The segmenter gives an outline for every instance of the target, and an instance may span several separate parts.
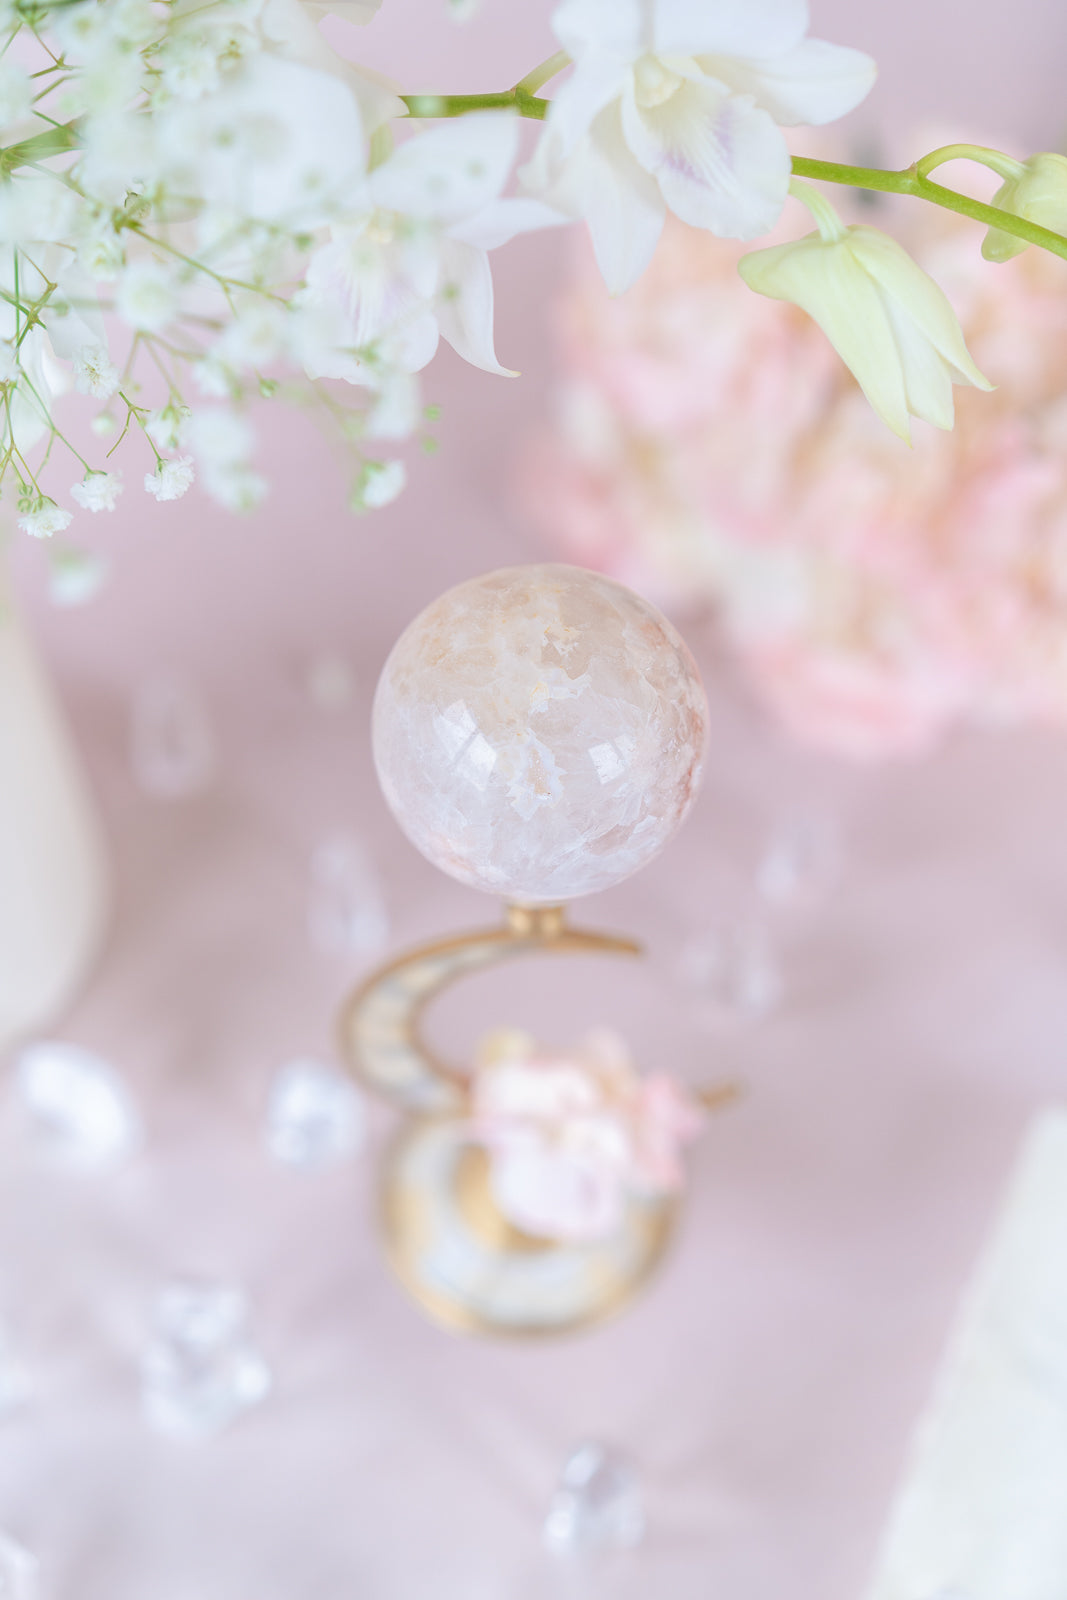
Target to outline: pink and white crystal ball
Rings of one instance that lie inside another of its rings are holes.
[[[440,596],[411,623],[394,646],[380,677],[373,712],[374,757],[384,796],[406,836],[433,864],[466,884],[520,903],[554,903],[608,888],[645,864],[663,848],[690,809],[703,768],[708,708],[695,663],[677,631],[652,605],[614,580],[563,563],[504,568],[464,583]]]

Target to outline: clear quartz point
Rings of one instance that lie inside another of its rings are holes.
[[[388,916],[382,884],[363,842],[354,834],[339,832],[326,838],[316,848],[311,857],[308,908],[308,927],[313,944],[325,954],[372,958],[384,949],[389,935]]]
[[[22,1050],[15,1063],[15,1093],[19,1109],[33,1141],[46,1153],[77,1166],[106,1168],[132,1153],[141,1141],[140,1120],[130,1095],[115,1070],[101,1058],[79,1046],[59,1041],[41,1041]]]
[[[135,779],[144,792],[164,799],[174,799],[200,792],[210,785],[216,768],[215,738],[207,711],[195,687],[180,677],[162,674],[140,683],[133,696],[130,729],[130,756]]]
[[[272,1085],[267,1112],[266,1143],[269,1153],[280,1162],[303,1167],[320,1167],[340,1160],[357,1150],[363,1142],[365,1131],[364,1103],[358,1090],[339,1069],[314,1060],[301,1058],[291,1061],[279,1070]]]
[[[543,1530],[543,1540],[548,1549],[559,1554],[581,1554],[635,1547],[643,1538],[645,1523],[641,1491],[636,1471],[626,1458],[600,1443],[588,1442],[577,1447],[568,1458],[551,1501]]]
[[[0,1532],[0,1600],[37,1600],[39,1589],[38,1581],[39,1565],[36,1557],[5,1533]]]
[[[840,829],[835,819],[827,813],[800,811],[781,817],[769,836],[757,869],[756,884],[759,895],[768,906],[785,909],[817,903],[833,891],[841,871],[841,846]]]
[[[710,1023],[721,1021],[757,1022],[772,1014],[782,1003],[784,980],[779,956],[765,927],[759,922],[741,922],[712,929],[687,943],[682,951],[679,965],[681,978],[695,994],[700,1019]]]
[[[269,1367],[250,1336],[246,1295],[233,1285],[176,1280],[161,1291],[156,1302],[153,1330],[142,1359],[142,1403],[147,1422],[156,1429],[173,1434],[209,1435],[220,1431],[268,1394],[272,1381]]]

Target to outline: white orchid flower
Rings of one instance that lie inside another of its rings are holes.
[[[553,17],[554,32],[575,63],[573,74],[554,95],[539,148],[522,176],[526,185],[556,207],[587,220],[602,273],[612,293],[621,292],[641,274],[655,249],[668,208],[684,221],[724,237],[752,239],[772,229],[788,193],[791,163],[781,126],[830,123],[861,102],[874,81],[875,64],[862,52],[807,38],[808,0],[562,0]]]
[[[741,277],[755,292],[796,304],[817,322],[857,380],[873,408],[899,437],[910,443],[910,415],[946,430],[954,424],[953,382],[990,390],[993,386],[977,368],[968,351],[958,319],[943,291],[893,238],[867,225],[844,226],[822,195],[798,183],[793,189],[816,214],[820,230],[799,240],[745,255],[738,264]]]
[[[508,112],[474,113],[408,139],[367,178],[364,211],[332,229],[332,239],[312,256],[306,276],[308,291],[301,304],[331,312],[339,324],[332,351],[320,351],[309,373],[377,387],[389,369],[415,373],[430,361],[442,335],[464,359],[487,371],[510,376],[496,358],[493,337],[493,288],[487,252],[520,233],[562,222],[561,215],[535,200],[500,198],[518,150],[518,120]]]
[[[993,198],[993,204],[1003,210],[1061,234],[1067,233],[1067,157],[1058,153],[1046,152],[1035,155],[1024,163],[1013,163],[1017,170],[1007,177]],[[998,229],[990,228],[981,249],[984,258],[1001,264],[1027,249],[1027,241]]]

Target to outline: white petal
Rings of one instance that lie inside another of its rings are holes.
[[[817,322],[857,380],[874,409],[894,432],[907,441],[910,436],[907,401],[901,360],[881,291],[852,251],[850,237],[828,244],[816,233],[800,240],[745,255],[738,264],[743,280],[757,292],[798,305]]]
[[[579,62],[572,73],[554,93],[534,162],[544,163],[549,170],[559,165],[588,131],[595,117],[624,91],[628,80],[630,62],[611,55],[595,56],[589,63]]]
[[[515,376],[514,372],[501,366],[496,358],[493,337],[493,287],[488,257],[485,251],[449,240],[442,246],[441,279],[437,304],[437,317],[441,335],[462,357],[473,365],[498,375]]]
[[[856,226],[849,229],[850,246],[855,256],[884,292],[898,303],[927,339],[956,373],[957,380],[987,391],[994,387],[977,368],[967,349],[958,318],[943,291],[896,240],[876,229],[866,226]]]
[[[654,0],[654,48],[656,52],[696,55],[711,53],[758,58],[772,58],[791,50],[803,39],[809,23],[808,0]]]
[[[740,93],[751,94],[759,106],[768,111],[780,126],[821,125],[843,116],[863,100],[873,85],[878,71],[872,58],[859,51],[811,38],[780,57],[767,60],[726,59],[715,56],[703,56],[700,63],[706,72]]]
[[[587,53],[603,57],[609,55],[630,61],[649,49],[651,42],[646,0],[562,0],[553,13],[552,27],[557,39],[569,53],[578,60]]]
[[[783,136],[768,113],[756,107],[747,96],[734,96],[713,80],[685,80],[664,104],[648,109],[640,108],[630,93],[621,102],[622,127],[627,144],[641,166],[654,177],[668,206],[684,221],[724,237],[751,239],[767,232],[776,224],[787,197],[791,171],[790,157]]]
[[[449,224],[478,212],[498,197],[508,178],[518,147],[518,118],[509,112],[492,111],[475,113],[449,121],[404,142],[370,178],[371,191],[376,205],[407,215]]]
[[[951,371],[945,361],[922,332],[890,296],[882,297],[899,354],[909,413],[939,428],[950,430],[954,423],[954,408]]]
[[[497,248],[520,234],[569,223],[574,219],[538,200],[520,197],[496,200],[476,215],[448,229],[448,237],[486,251]]]
[[[658,242],[667,210],[656,184],[638,165],[623,140],[617,107],[609,107],[597,120],[592,131],[572,157],[562,178],[546,198],[564,210],[585,218],[589,227],[597,262],[610,293],[619,294],[632,285],[648,265]]]

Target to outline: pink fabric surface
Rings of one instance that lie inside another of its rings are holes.
[[[550,372],[545,306],[564,246],[546,236],[511,246],[498,256],[499,354],[524,380],[494,380],[442,355],[427,388],[445,406],[438,457],[414,463],[412,489],[390,510],[356,522],[344,509],[345,484],[309,421],[271,419],[266,454],[276,476],[274,496],[254,519],[238,522],[199,498],[158,508],[132,491],[95,537],[114,558],[114,581],[91,607],[55,613],[44,599],[40,551],[16,545],[15,572],[97,786],[114,850],[117,913],[104,958],[62,1033],[113,1060],[137,1093],[148,1123],[145,1154],[116,1176],[62,1176],[32,1163],[7,1118],[0,1126],[0,1299],[39,1382],[36,1401],[0,1431],[0,1525],[42,1556],[48,1600],[335,1600],[499,1600],[567,1596],[851,1600],[860,1594],[933,1366],[1030,1111],[1064,1095],[1067,759],[1061,739],[1037,734],[961,739],[928,763],[860,773],[803,755],[763,728],[699,637],[714,717],[708,782],[693,817],[664,857],[626,885],[586,903],[578,920],[643,936],[650,956],[639,974],[605,961],[529,964],[451,993],[435,1025],[456,1053],[494,1023],[530,1024],[559,1045],[598,1022],[619,1027],[643,1064],[708,1082],[739,1074],[749,1091],[700,1144],[678,1247],[649,1293],[613,1325],[559,1342],[515,1346],[451,1338],[426,1323],[388,1277],[374,1229],[375,1150],[336,1171],[305,1175],[272,1165],[259,1145],[268,1080],[290,1055],[328,1053],[336,1005],[359,973],[309,947],[304,916],[308,855],[324,833],[353,825],[369,840],[388,882],[395,944],[492,920],[494,908],[438,875],[408,848],[383,808],[369,763],[368,714],[375,676],[399,628],[442,587],[493,566],[544,556],[512,509],[508,477],[525,425],[540,416]],[[882,107],[997,114],[1030,143],[1055,139],[1065,26],[1058,0],[1017,4],[1007,34],[1000,6],[970,10],[962,40],[951,1],[888,7],[816,4],[815,29],[883,56]],[[670,975],[680,941],[741,896],[768,825],[792,796],[843,815],[847,865],[836,897],[786,928],[787,997],[762,1028],[705,1033]],[[188,1445],[148,1433],[137,1410],[137,1360],[153,1291],[172,1273],[228,1277],[246,1285],[278,1386],[269,1401],[217,1440]],[[543,54],[546,7],[486,0],[484,24],[452,32],[435,0],[387,0],[366,53],[415,89],[511,81]],[[639,1463],[647,1498],[649,1538],[628,1561],[571,1571],[540,1550],[539,1526],[566,1450],[589,1435],[618,1443]],[[187,673],[206,695],[221,743],[219,782],[204,795],[167,803],[140,794],[128,770],[127,725],[131,687],[162,667]],[[300,680],[321,651],[348,653],[360,674],[355,704],[332,714],[310,706]]]

